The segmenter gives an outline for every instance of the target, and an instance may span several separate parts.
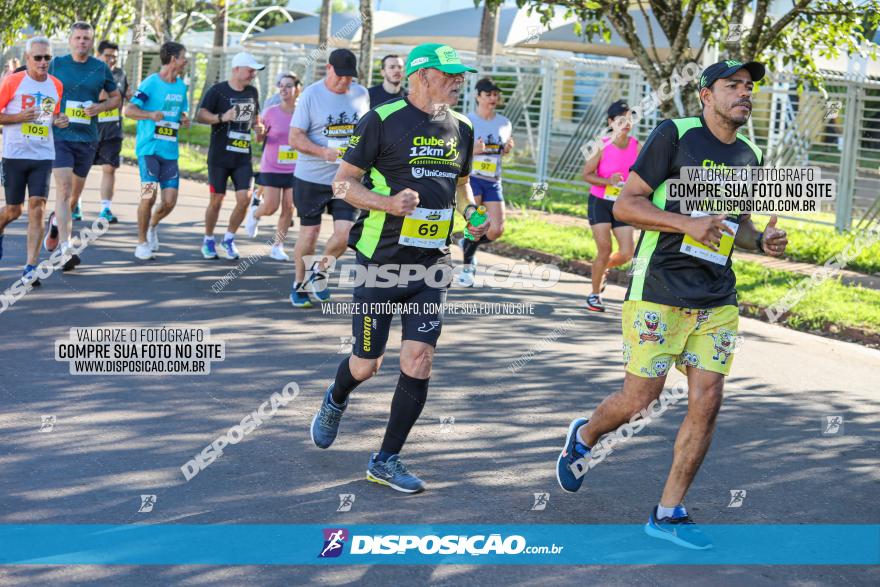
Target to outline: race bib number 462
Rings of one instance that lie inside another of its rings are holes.
[[[251,137],[250,133],[245,133],[229,131],[228,136],[228,142],[226,148],[227,151],[242,153],[250,153],[250,142]]]

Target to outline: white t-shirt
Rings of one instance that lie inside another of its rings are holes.
[[[337,94],[327,89],[322,79],[308,86],[299,98],[289,126],[304,130],[309,140],[317,145],[338,149],[339,156],[336,162],[330,163],[316,156],[300,153],[294,173],[295,177],[304,181],[326,185],[331,185],[338,169],[338,165],[361,116],[370,110],[369,95],[367,89],[353,82],[346,94]]]
[[[17,114],[31,107],[36,107],[39,114],[37,118],[30,122],[3,125],[3,157],[9,159],[46,160],[54,160],[55,156],[53,133],[53,115],[59,114],[63,88],[62,83],[55,77],[49,74],[44,81],[37,81],[31,78],[25,70],[6,76],[0,85],[0,112],[7,114]]]

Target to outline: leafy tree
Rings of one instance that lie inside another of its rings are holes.
[[[655,90],[672,77],[674,71],[689,60],[700,58],[707,47],[719,48],[722,58],[765,61],[772,69],[779,64],[782,70],[793,72],[800,81],[799,90],[806,84],[822,87],[816,59],[820,56],[833,58],[866,50],[876,59],[876,46],[867,42],[880,23],[880,0],[794,0],[787,12],[775,18],[770,15],[771,0],[638,0],[627,2],[612,0],[563,0],[548,2],[533,0],[516,0],[519,7],[528,7],[541,15],[544,23],[549,22],[557,6],[566,9],[567,16],[577,16],[581,23],[579,30],[591,41],[596,37],[609,41],[612,27],[629,46],[637,63]],[[666,58],[660,60],[654,51],[659,41],[650,33],[647,39],[637,36],[635,22],[638,17],[658,23],[670,51]],[[695,22],[703,24],[700,45],[694,52],[688,46],[688,31]],[[682,93],[688,115],[699,112],[700,106],[695,91]],[[659,105],[665,116],[678,115],[673,100],[666,100]],[[741,31],[746,12],[753,16],[753,23]]]

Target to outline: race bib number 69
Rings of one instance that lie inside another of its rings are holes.
[[[439,249],[444,246],[451,224],[453,209],[437,209],[416,208],[412,213],[404,218],[399,240],[399,244],[423,248]]]

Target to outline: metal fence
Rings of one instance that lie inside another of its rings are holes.
[[[549,183],[551,198],[554,189],[587,195],[587,189],[580,178],[584,158],[580,147],[600,135],[606,123],[605,112],[609,103],[622,98],[635,105],[652,92],[638,66],[616,59],[551,58],[532,55],[500,56],[484,64],[465,54],[462,58],[479,69],[480,75],[470,76],[458,108],[466,112],[474,107],[474,83],[483,75],[491,75],[503,92],[500,112],[512,120],[517,148],[509,165],[505,165],[505,180],[516,184]],[[810,88],[799,94],[793,77],[771,74],[754,97],[752,117],[742,131],[764,150],[766,165],[813,165],[821,167],[823,176],[837,180],[838,198],[824,207],[825,215],[799,218],[804,221],[831,224],[842,230],[880,218],[880,80],[856,79],[830,73],[825,74],[827,97]],[[316,80],[327,57],[309,48],[252,48],[247,49],[267,65],[254,82],[263,99],[273,93],[276,74],[290,69],[298,74],[306,85]],[[194,111],[206,85],[227,77],[231,59],[238,49],[227,49],[218,55],[210,48],[188,48],[190,104]],[[660,120],[660,111],[647,112],[631,133],[643,141]],[[143,75],[159,70],[157,47],[144,47]],[[121,60],[130,72],[134,61],[127,58],[131,47],[120,46]],[[56,46],[56,54],[66,53],[66,47]],[[373,51],[377,57],[386,53],[382,47]],[[376,62],[374,82],[381,80]],[[22,50],[18,47],[7,53],[6,58]],[[408,48],[397,48],[402,56]]]

